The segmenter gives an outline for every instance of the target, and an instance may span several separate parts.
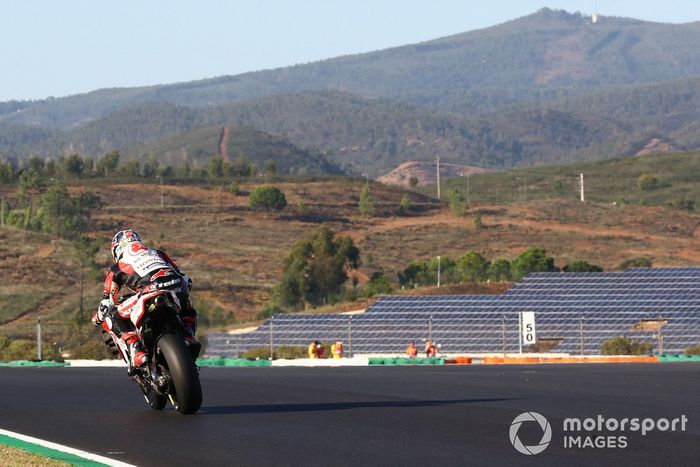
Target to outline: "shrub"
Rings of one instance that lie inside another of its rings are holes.
[[[522,253],[511,263],[512,277],[517,280],[521,279],[531,272],[550,272],[559,270],[554,265],[554,258],[547,256],[546,251],[542,248],[530,247]]]
[[[448,193],[448,200],[450,208],[452,212],[455,216],[460,216],[464,215],[466,205],[464,197],[460,190],[456,189],[451,189]]]
[[[262,359],[270,359],[270,347],[260,347],[256,348],[250,349],[242,354],[239,357],[253,360]],[[273,359],[276,358],[276,353],[273,349]]]
[[[635,257],[637,258],[632,258],[624,261],[618,265],[617,269],[622,271],[626,270],[630,268],[639,267],[652,267],[652,259],[645,257]]]
[[[457,260],[457,267],[462,279],[466,281],[476,282],[485,280],[487,276],[487,272],[489,268],[489,263],[483,256],[478,253],[470,250]]]
[[[288,346],[284,345],[274,350],[275,358],[285,359],[308,358],[307,348],[300,346]]]
[[[370,280],[365,284],[363,291],[363,296],[370,297],[375,295],[384,294],[389,294],[392,290],[391,284],[388,277],[382,272],[374,272],[371,276]]]
[[[280,211],[286,207],[287,203],[284,193],[276,187],[268,185],[264,185],[256,188],[250,195],[249,202],[251,207],[256,210],[265,210],[268,214],[272,210]]]
[[[689,355],[700,355],[700,344],[697,344],[687,348],[684,350],[684,354]]]
[[[637,185],[640,191],[649,191],[657,188],[658,184],[658,180],[651,174],[643,174],[638,177],[637,181]]]
[[[410,187],[413,188],[415,188],[418,184],[419,180],[418,179],[415,175],[411,175],[409,178],[408,182]]]
[[[576,260],[564,266],[562,269],[565,272],[602,272],[603,268],[599,266],[590,264],[583,260]]]
[[[11,341],[3,351],[2,356],[2,360],[6,361],[23,360],[29,360],[37,358],[37,349],[35,341],[24,339],[17,339]]]
[[[233,194],[235,195],[239,195],[240,193],[240,189],[238,184],[236,181],[232,181],[228,186],[228,191]]]
[[[399,214],[404,215],[408,214],[409,210],[411,209],[411,205],[410,198],[407,194],[404,194],[401,200],[399,207]]]
[[[601,347],[601,353],[604,355],[639,355],[652,353],[653,347],[651,343],[641,343],[635,342],[630,339],[623,336],[619,336],[614,338],[604,341]]]
[[[373,216],[375,212],[374,204],[374,200],[372,196],[371,196],[369,184],[365,184],[362,189],[359,200],[358,204],[358,208],[361,214],[367,216]]]
[[[476,229],[482,229],[485,227],[484,226],[481,215],[480,214],[476,214],[474,217],[474,224]]]
[[[509,281],[512,279],[511,270],[511,265],[509,261],[503,258],[499,258],[492,262],[488,270],[488,277],[492,280],[501,281]]]
[[[676,209],[688,211],[694,211],[694,200],[692,199],[679,196],[674,196],[670,203],[670,206]]]
[[[273,359],[287,359],[308,358],[307,348],[302,346],[290,346],[284,345],[273,349]],[[253,360],[260,359],[270,359],[270,347],[260,347],[251,349],[243,353],[240,357]]]

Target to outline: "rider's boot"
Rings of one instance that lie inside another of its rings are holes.
[[[184,331],[183,338],[192,355],[194,361],[196,360],[201,350],[201,344],[196,340],[195,335],[196,330],[197,326],[197,321],[196,316],[187,316],[183,318],[183,323]]]
[[[144,350],[136,334],[132,332],[130,333],[122,333],[122,339],[128,344],[131,361],[131,365],[136,368],[148,365],[148,356]]]

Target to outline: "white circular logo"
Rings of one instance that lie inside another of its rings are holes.
[[[550,424],[545,417],[538,413],[534,412],[526,412],[517,416],[511,424],[509,433],[511,442],[516,450],[523,454],[530,455],[535,455],[540,453],[546,449],[550,442],[552,437],[552,432]],[[530,446],[525,446],[518,437],[518,432],[523,422],[533,422],[537,422],[543,430],[543,435],[538,444]]]

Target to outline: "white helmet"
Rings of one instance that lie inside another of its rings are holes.
[[[111,250],[114,261],[116,262],[120,261],[123,255],[124,249],[128,244],[134,242],[138,242],[143,243],[141,236],[135,231],[130,229],[118,231],[113,238],[111,245]]]

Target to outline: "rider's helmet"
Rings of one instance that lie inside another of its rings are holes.
[[[116,262],[120,261],[123,255],[124,249],[129,243],[136,242],[143,243],[141,236],[134,230],[129,229],[117,232],[113,238],[111,245],[111,250],[114,261]]]

